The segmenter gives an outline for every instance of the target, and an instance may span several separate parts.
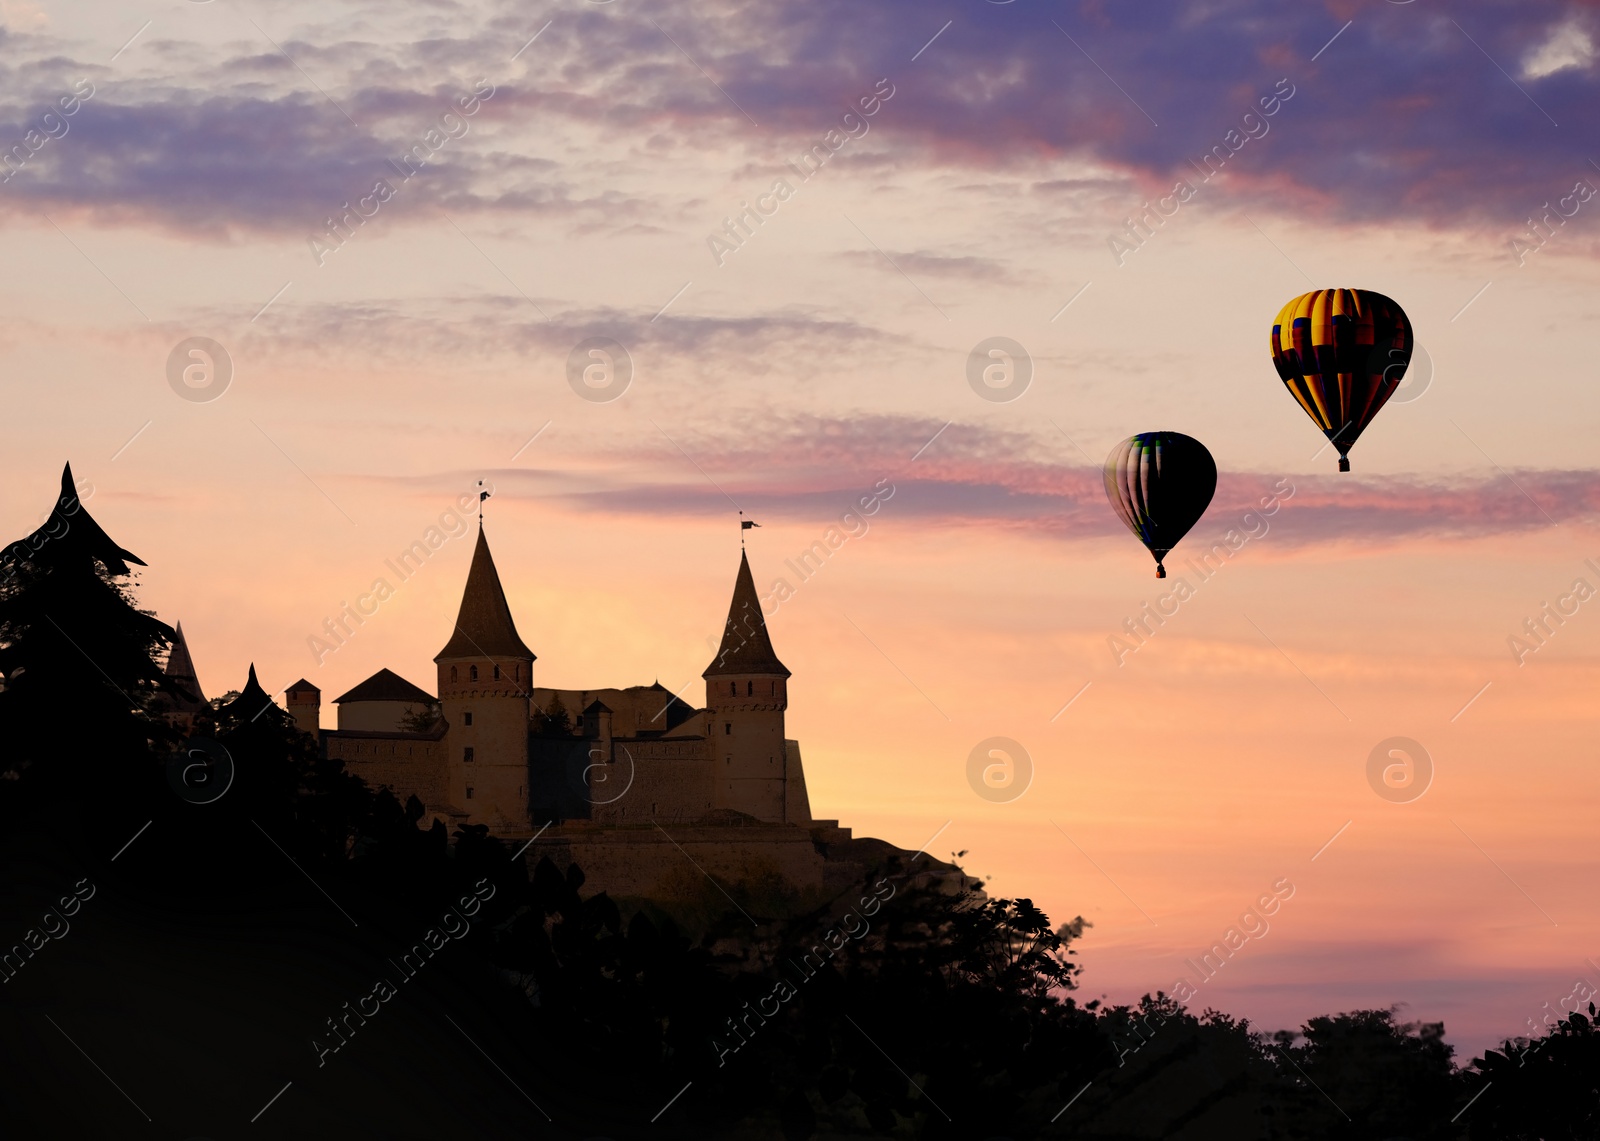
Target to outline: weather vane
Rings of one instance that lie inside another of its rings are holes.
[[[483,502],[489,498],[492,493],[487,490],[483,490],[484,486],[484,481],[480,479],[478,482],[479,492],[478,499],[479,503],[478,512],[478,516],[481,530],[483,522]]]
[[[760,525],[752,520],[744,519],[742,509],[739,513],[740,517],[741,535],[741,549],[744,549],[744,532],[753,527],[759,527]]]

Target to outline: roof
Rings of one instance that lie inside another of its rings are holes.
[[[741,550],[741,558],[725,630],[717,656],[701,675],[705,678],[733,675],[766,675],[791,676],[790,672],[775,655],[747,558]]]
[[[379,671],[344,694],[334,699],[334,704],[365,702],[399,702],[432,704],[438,701],[435,697],[386,668]]]
[[[273,705],[271,698],[258,682],[256,672],[252,663],[249,668],[247,683],[237,698],[219,709],[218,716],[254,721],[268,707]]]
[[[587,716],[593,714],[597,715],[601,713],[612,713],[612,710],[597,698],[582,710],[582,715]]]
[[[199,684],[193,663],[180,622],[175,626],[175,634],[163,672],[168,677],[179,683],[184,695],[175,697],[172,703],[173,707],[182,711],[198,711],[206,708],[206,700]]]
[[[286,687],[285,692],[289,693],[308,692],[320,695],[320,688],[311,683],[307,679],[302,678]]]
[[[521,639],[516,628],[481,524],[455,626],[450,639],[434,660],[438,662],[455,659],[514,658],[531,661],[537,658]]]
[[[92,556],[102,562],[110,573],[117,576],[129,574],[128,562],[144,567],[144,562],[114,542],[81,504],[69,463],[64,466],[59,499],[46,523],[33,534],[47,538],[73,534],[75,541]],[[27,541],[31,549],[37,549],[42,543],[35,543],[31,535]]]

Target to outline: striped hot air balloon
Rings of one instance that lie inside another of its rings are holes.
[[[1159,431],[1138,434],[1118,444],[1108,456],[1103,471],[1106,492],[1113,509],[1157,561],[1157,578],[1165,578],[1164,557],[1198,521],[1212,500],[1217,480],[1217,468],[1210,453],[1201,442],[1179,432]]]
[[[1357,289],[1324,289],[1302,294],[1285,305],[1273,323],[1270,350],[1279,375],[1289,391],[1339,451],[1339,471],[1349,471],[1348,450],[1401,383],[1415,344],[1411,325],[1400,305],[1380,293]]]

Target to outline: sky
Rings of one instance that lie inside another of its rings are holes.
[[[1033,898],[1057,921],[1084,916],[1082,996],[1124,1001],[1189,980],[1195,998],[1273,1031],[1320,1013],[1403,1004],[1403,1018],[1442,1022],[1464,1060],[1600,980],[1600,916],[1594,907],[1600,556],[1592,299],[1600,282],[1599,3],[1430,0],[1269,4],[1255,0],[690,3],[566,0],[555,4],[0,0],[0,234],[5,457],[0,526],[20,538],[48,512],[65,461],[102,526],[143,560],[141,601],[184,629],[209,696],[240,685],[251,662],[274,691],[304,676],[331,698],[384,666],[430,688],[469,564],[471,527],[448,513],[486,481],[486,528],[539,684],[571,689],[660,682],[695,702],[727,609],[744,511],[753,568],[780,656],[793,672],[787,731],[801,742],[814,815],[963,864],[996,894]],[[1353,448],[1349,475],[1274,374],[1266,342],[1274,315],[1297,293],[1332,286],[1371,288],[1405,307],[1420,349],[1405,385]],[[1115,443],[1148,430],[1180,430],[1205,442],[1222,473],[1210,510],[1170,559],[1166,583],[1106,503],[1099,468]],[[448,540],[334,653],[310,640],[443,517]],[[1282,903],[1208,981],[1193,965],[1275,886]],[[997,336],[1013,345],[1012,388],[973,385],[971,358]],[[972,752],[995,737],[1017,755],[1001,788],[968,776]],[[1149,604],[1172,612],[1130,652],[1125,624]],[[1414,774],[1399,793],[1368,777],[1373,752]],[[831,532],[830,556],[804,579],[787,564]],[[1207,578],[1186,560],[1219,541],[1231,552]],[[1524,625],[1548,604],[1570,609],[1535,642]]]

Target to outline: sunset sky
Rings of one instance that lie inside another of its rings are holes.
[[[1440,1020],[1465,1056],[1540,1019],[1583,979],[1600,989],[1600,913],[1595,909],[1600,592],[1531,652],[1515,653],[1526,623],[1577,581],[1600,591],[1600,2],[561,2],[559,4],[0,0],[5,479],[0,529],[20,538],[48,512],[65,461],[109,534],[146,561],[142,602],[183,622],[208,697],[240,684],[249,663],[278,692],[302,675],[330,699],[383,666],[431,689],[472,549],[452,537],[336,652],[314,654],[308,641],[482,478],[490,542],[542,686],[596,687],[660,682],[698,704],[737,565],[741,508],[761,529],[747,532],[757,585],[794,592],[769,616],[774,643],[792,672],[788,733],[802,742],[814,815],[963,864],[1061,921],[1083,914],[1083,996],[1125,1001],[1196,975],[1191,966],[1276,880],[1295,894],[1191,1003],[1250,1017],[1266,1030],[1323,1012],[1404,1003],[1406,1018]],[[1359,286],[1394,297],[1410,315],[1421,350],[1412,378],[1337,469],[1333,450],[1283,388],[1268,358],[1272,317],[1294,294]],[[1140,430],[1178,430],[1204,441],[1222,473],[1213,506],[1167,564],[1194,594],[1137,652],[1121,656],[1109,641],[1169,587],[1105,502],[1099,466],[1115,443]],[[1367,781],[1368,754],[1386,737],[1419,741],[1432,758],[1432,786],[1408,803],[1385,801]],[[982,739],[1020,742],[1032,759],[1032,785],[1011,801],[986,800],[968,782],[968,754]],[[1009,402],[983,399],[968,382],[968,356],[982,340],[1006,336],[1033,362],[1028,391]],[[626,348],[633,378],[611,401],[586,400],[569,384],[569,354],[587,338]],[[191,336],[226,350],[232,377],[215,399],[169,384],[169,355]],[[786,567],[866,495],[894,490],[806,582]],[[1214,577],[1201,583],[1186,559],[1233,530],[1249,537]],[[747,204],[766,214],[736,246],[724,228]],[[1166,203],[1136,248],[1126,222]],[[1227,163],[1208,181],[1196,165],[1221,146]]]

